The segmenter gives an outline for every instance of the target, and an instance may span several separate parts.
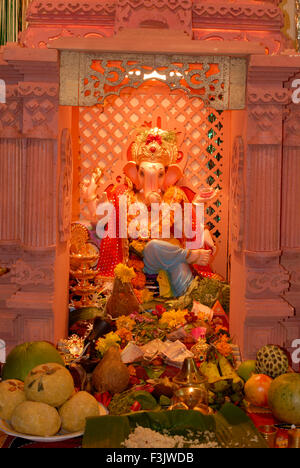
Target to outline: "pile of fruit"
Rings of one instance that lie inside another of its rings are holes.
[[[50,437],[56,435],[60,430],[71,433],[83,431],[85,427],[86,417],[99,416],[99,405],[96,399],[89,393],[85,391],[76,392],[72,375],[64,365],[60,355],[51,344],[44,342],[37,342],[19,346],[12,351],[3,370],[4,380],[0,384],[0,418],[8,422],[14,430],[22,434],[43,437]],[[40,361],[44,357],[39,353],[43,348],[45,363],[36,366],[33,364],[36,360]],[[47,362],[48,355],[52,357],[54,362]],[[24,356],[23,361],[19,360],[20,355]]]
[[[209,360],[201,364],[199,369],[203,376],[207,377],[208,384],[209,406],[216,410],[220,409],[223,404],[228,400],[235,404],[243,403],[244,395],[243,391],[244,387],[244,381],[239,376],[229,361],[223,356],[217,353],[217,359]]]
[[[289,371],[289,361],[285,351],[278,346],[274,345],[266,345],[258,351],[256,360],[246,361],[241,364],[237,372],[244,379],[245,383],[244,391],[247,402],[257,407],[269,408],[278,421],[294,425],[300,425],[300,374]]]
[[[119,415],[137,411],[157,411],[172,407],[176,390],[173,379],[181,369],[164,364],[162,359],[156,357],[149,362],[136,362],[129,364],[123,363],[120,345],[112,341],[88,373],[80,364],[71,364],[67,368],[60,354],[51,344],[43,342],[26,343],[15,348],[9,355],[2,373],[3,380],[0,384],[0,417],[8,421],[15,430],[24,434],[50,436],[58,433],[62,429],[67,432],[84,431],[86,417],[99,416],[99,401],[105,406],[111,415]],[[259,350],[256,360],[244,361],[238,367],[234,366],[232,356],[226,357],[212,345],[204,360],[195,360],[199,371],[205,379],[208,392],[209,407],[216,412],[228,401],[245,409],[251,405],[270,409],[276,419],[283,422],[296,425],[300,424],[300,375],[289,371],[289,361],[285,352],[278,345],[268,345]],[[114,334],[109,333],[110,338],[114,338]]]

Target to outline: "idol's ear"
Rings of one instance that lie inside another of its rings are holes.
[[[138,169],[136,163],[132,161],[130,161],[124,166],[123,171],[127,177],[131,180],[134,185],[139,189]]]
[[[167,188],[175,184],[183,175],[182,169],[181,169],[179,165],[175,164],[173,164],[169,166],[168,167],[165,178],[165,188]]]

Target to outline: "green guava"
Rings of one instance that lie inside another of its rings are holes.
[[[254,360],[247,360],[243,362],[242,362],[239,367],[237,371],[238,374],[240,378],[242,378],[245,382],[248,381],[251,376],[256,373],[255,368],[256,370],[256,361]]]

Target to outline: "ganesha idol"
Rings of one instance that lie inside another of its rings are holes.
[[[129,160],[124,166],[125,182],[108,188],[102,197],[102,204],[97,192],[97,175],[94,175],[85,195],[91,214],[96,211],[98,216],[97,234],[102,237],[100,245],[99,278],[113,278],[116,265],[124,263],[134,267],[137,274],[136,289],[155,289],[154,284],[160,285],[160,297],[178,297],[184,294],[191,284],[196,274],[204,273],[207,277],[211,271],[209,265],[216,249],[209,230],[204,227],[203,220],[198,219],[201,212],[198,208],[206,201],[215,196],[215,190],[205,189],[198,194],[188,188],[176,185],[183,176],[183,169],[179,162],[178,137],[176,131],[167,131],[157,128],[144,128],[139,131],[130,147]],[[161,209],[166,206],[170,206],[170,210]],[[169,284],[168,289],[163,279]],[[164,229],[168,223],[169,230]],[[181,208],[181,216],[177,215]]]

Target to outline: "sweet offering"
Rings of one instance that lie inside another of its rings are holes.
[[[16,407],[11,417],[11,425],[18,433],[38,436],[49,437],[54,435],[59,431],[61,424],[61,420],[56,409],[51,406],[41,402],[28,401],[24,401]]]
[[[74,384],[72,376],[66,368],[56,363],[48,363],[36,367],[30,371],[25,380],[24,385],[25,394],[27,399],[32,401],[45,403],[54,407],[59,407],[68,400],[74,391]]]
[[[72,432],[83,431],[85,427],[86,418],[99,416],[99,406],[97,401],[92,395],[85,391],[80,391],[73,396],[65,403],[59,408],[59,414],[61,418],[62,425],[62,429],[68,432]]]
[[[0,418],[6,420],[10,420],[13,412],[17,405],[21,403],[26,399],[24,391],[24,382],[14,379],[10,379],[2,382],[0,382]]]

